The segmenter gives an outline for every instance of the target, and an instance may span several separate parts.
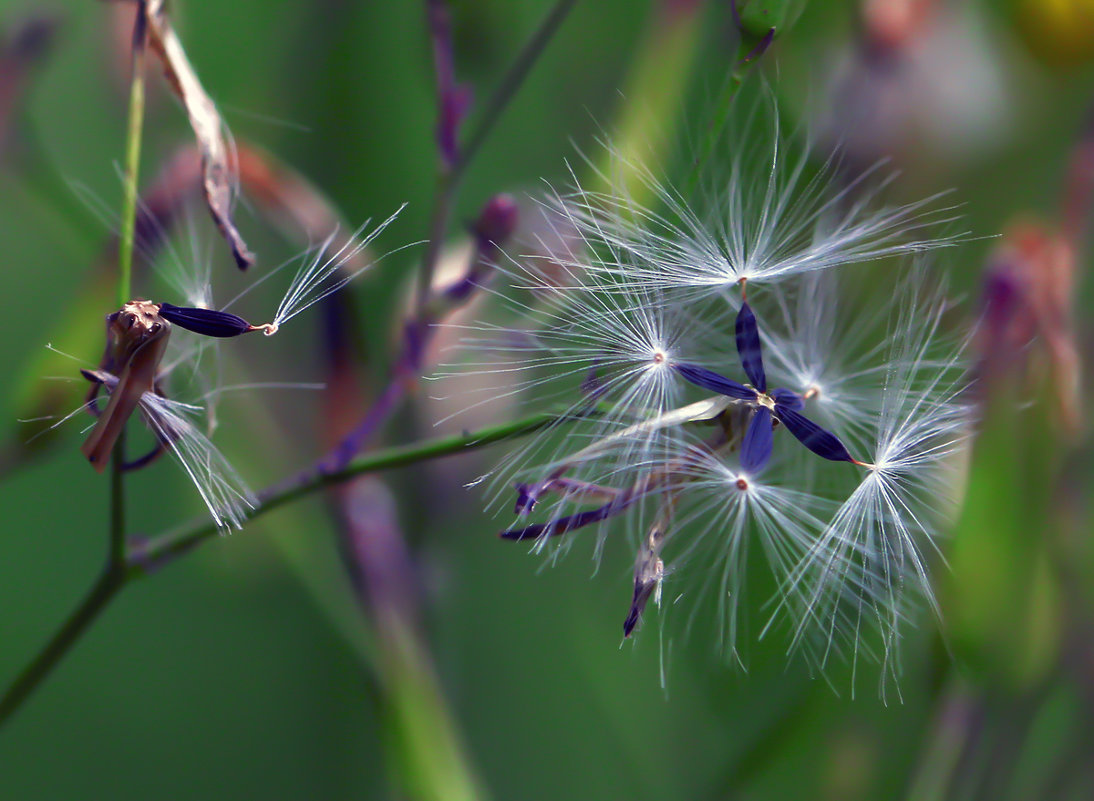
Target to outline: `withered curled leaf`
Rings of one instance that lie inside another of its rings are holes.
[[[169,83],[184,105],[201,152],[204,194],[211,213],[218,227],[230,246],[239,269],[245,269],[254,262],[254,258],[232,220],[233,171],[230,151],[223,133],[223,123],[214,103],[205,91],[167,17],[164,0],[148,0],[142,4],[146,14],[149,43],[161,60]]]

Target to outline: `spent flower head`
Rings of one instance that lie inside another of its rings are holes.
[[[761,636],[778,628],[787,633],[788,650],[823,668],[834,655],[878,658],[894,676],[902,624],[918,604],[936,608],[929,583],[936,542],[960,482],[953,481],[970,426],[963,338],[947,335],[942,321],[948,306],[921,265],[900,279],[892,263],[856,268],[856,281],[845,281],[833,267],[948,246],[956,240],[929,234],[949,211],[931,212],[933,199],[879,210],[867,175],[833,191],[831,159],[816,173],[803,153],[788,158],[775,121],[759,177],[745,154],[738,156],[710,212],[693,211],[672,189],[648,176],[654,207],[639,206],[631,196],[573,190],[545,202],[579,237],[580,244],[537,259],[510,259],[498,273],[509,286],[493,287],[511,321],[479,324],[467,339],[472,371],[483,375],[480,404],[492,400],[490,375],[521,375],[507,390],[562,412],[559,424],[508,456],[491,477],[496,497],[512,498],[516,521],[500,535],[560,554],[588,530],[595,532],[598,559],[607,539],[624,535],[636,548],[634,580],[623,632],[629,636],[669,581],[674,595],[713,600],[724,652],[739,659],[750,552],[761,554],[774,595],[759,600]],[[861,287],[875,278],[878,293]]]
[[[290,319],[340,289],[375,261],[356,258],[398,215],[402,207],[367,234],[368,221],[332,253],[333,236],[298,260],[289,260],[249,287],[226,306],[232,304],[259,283],[297,262],[300,266],[270,323],[255,325],[224,308],[214,309],[207,261],[195,258],[187,276],[163,229],[155,229],[158,258],[151,260],[159,267],[166,261],[173,269],[161,270],[173,288],[197,287],[199,297],[189,296],[192,307],[135,299],[107,317],[107,340],[102,361],[93,369],[81,371],[93,385],[83,408],[97,418],[81,450],[96,470],[103,472],[130,417],[138,412],[155,437],[156,445],[148,454],[120,465],[122,470],[144,467],[166,450],[172,453],[195,485],[219,528],[239,528],[257,501],[239,475],[208,438],[216,424],[214,405],[222,391],[219,359],[204,358],[211,341],[258,331],[271,335]],[[186,388],[197,391],[196,402],[188,403],[168,398],[168,378],[181,376]],[[102,409],[97,397],[104,390],[109,399]],[[147,213],[147,225],[159,226],[153,215]],[[173,328],[185,329],[181,337],[171,337]],[[210,361],[217,374],[211,377],[205,369]],[[350,272],[342,272],[347,263],[358,264]]]
[[[517,258],[506,257],[494,267],[493,283],[481,288],[493,298],[497,319],[453,326],[461,336],[456,350],[462,358],[443,367],[438,376],[438,397],[447,400],[445,379],[459,376],[464,411],[493,404],[507,397],[542,408],[544,404],[583,420],[577,425],[567,422],[563,439],[554,430],[534,439],[507,459],[509,469],[494,472],[494,500],[507,494],[510,480],[523,482],[518,506],[529,513],[542,496],[561,491],[565,497],[596,497],[603,481],[653,457],[676,428],[689,420],[715,417],[726,405],[720,401],[681,406],[688,385],[674,367],[710,353],[713,334],[685,308],[668,303],[661,288],[620,282],[612,274],[586,269],[583,264],[589,242],[566,238],[573,221],[551,209],[545,212],[551,231],[540,233],[535,255]],[[467,378],[476,379],[469,390]]]

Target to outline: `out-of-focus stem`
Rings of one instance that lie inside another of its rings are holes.
[[[485,140],[492,131],[497,121],[518,90],[538,58],[578,0],[558,0],[511,65],[495,90],[485,103],[477,122],[461,151],[456,170],[461,172],[475,156]]]
[[[380,656],[380,673],[386,688],[384,712],[389,720],[395,759],[403,765],[402,780],[405,784],[406,797],[426,801],[475,801],[488,797],[477,780],[447,710],[441,689],[430,665],[430,659],[417,635],[408,627],[392,620],[392,625],[379,624],[386,645]]]
[[[682,187],[682,193],[685,197],[695,190],[703,167],[709,160],[728,123],[734,100],[744,80],[745,75],[750,66],[762,56],[771,42],[774,32],[773,28],[767,36],[757,45],[748,50],[743,42],[738,51],[738,60],[726,76],[714,107],[714,115],[709,123]]]
[[[19,674],[0,700],[0,727],[14,713],[118,593],[132,580],[150,574],[151,568],[160,566],[214,536],[218,528],[203,519],[143,543],[129,545],[121,562],[112,560],[85,600],[72,612],[48,644]],[[582,418],[539,413],[516,421],[484,428],[476,432],[438,438],[419,443],[391,448],[356,459],[345,469],[333,474],[316,476],[306,483],[274,493],[264,493],[262,502],[249,514],[249,520],[322,488],[342,482],[365,473],[381,471],[480,448],[507,439],[523,436],[548,426]]]
[[[962,757],[966,752],[979,726],[979,711],[976,703],[960,680],[951,680],[939,698],[931,735],[924,738],[924,752],[910,784],[907,801],[928,801],[947,797],[957,767]]]
[[[597,174],[586,188],[620,194],[638,207],[646,203],[650,189],[640,172],[663,161],[676,140],[675,124],[684,119],[681,101],[689,81],[702,31],[703,3],[662,0],[654,11],[638,48],[622,91],[624,99],[613,127],[611,152],[604,155],[608,161],[596,170]]]

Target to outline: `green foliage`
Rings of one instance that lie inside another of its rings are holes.
[[[996,398],[981,425],[964,489],[966,502],[937,566],[944,634],[938,638],[926,613],[902,646],[901,702],[877,700],[878,673],[833,663],[822,678],[787,665],[777,637],[753,645],[746,674],[712,657],[711,626],[650,626],[619,648],[631,568],[629,550],[609,543],[595,583],[579,558],[537,574],[523,547],[496,540],[498,521],[480,512],[479,496],[461,489],[490,464],[472,453],[391,474],[422,588],[426,654],[365,622],[338,556],[334,515],[320,502],[278,510],[129,587],[0,735],[5,798],[301,798],[693,799],[1084,798],[1093,792],[1089,672],[1094,579],[1092,450],[1088,432],[1061,436],[1043,387]],[[385,238],[393,246],[425,237],[435,176],[433,77],[421,3],[197,3],[171,5],[191,60],[239,140],[258,143],[308,176],[353,221],[411,202]],[[86,186],[110,209],[122,208],[114,166],[123,158],[127,93],[115,4],[69,3],[54,48],[33,73],[0,165],[0,239],[5,243],[2,404],[7,421],[70,412],[86,389],[73,362],[44,350],[45,344],[95,362],[117,281],[94,262],[100,247],[50,186],[46,170]],[[538,196],[542,178],[564,187],[575,144],[595,164],[604,134],[630,155],[655,157],[682,183],[738,55],[727,4],[663,3],[641,15],[631,0],[579,3],[469,168],[446,232],[453,241],[495,191]],[[79,421],[28,443],[36,424],[21,424],[7,440],[0,494],[0,685],[15,675],[93,583],[108,535],[107,483],[79,459]],[[975,233],[990,238],[1020,214],[1054,211],[1092,83],[1086,71],[1044,79],[1014,43],[1018,17],[998,12],[986,28],[1007,72],[1008,140],[963,151],[932,150],[918,129],[897,148],[910,197],[954,188]],[[855,53],[854,3],[741,2],[742,23],[753,38],[776,26],[779,36],[764,60],[789,127],[811,127],[802,87],[813,105],[843,111],[820,71],[830,53]],[[271,393],[263,412],[226,400],[221,411],[225,448],[258,485],[281,478],[323,449],[319,401]],[[457,79],[485,99],[551,3],[453,2]],[[396,254],[354,291],[362,322],[355,339],[370,356],[360,383],[375,392],[420,250]],[[129,516],[133,536],[152,536],[202,510],[183,479],[161,464],[129,480]],[[156,74],[149,75],[141,174],[150,177],[189,135],[185,119]],[[262,348],[240,345],[247,378],[322,381],[315,357],[319,333],[302,325],[288,356],[275,363]],[[300,231],[273,231],[241,204],[236,217],[263,270],[292,255]],[[947,258],[956,291],[975,297],[992,239],[968,242]],[[198,218],[228,299],[242,285],[224,245]],[[418,440],[434,435],[409,412],[390,429]],[[0,24],[13,28],[35,5],[6,0]],[[1035,53],[1051,52],[1053,26],[1038,28]],[[1075,309],[1094,308],[1089,279],[1072,300]],[[955,311],[953,328],[967,328],[976,310]],[[657,27],[662,4],[684,15]]]

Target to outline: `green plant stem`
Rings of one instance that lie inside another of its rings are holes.
[[[398,446],[374,452],[354,459],[346,468],[327,474],[311,476],[297,485],[260,496],[261,503],[247,515],[247,520],[252,520],[277,508],[319,490],[345,481],[361,474],[391,469],[483,447],[504,440],[526,435],[566,419],[550,414],[539,414],[511,422],[485,428],[477,432],[438,438],[411,445]],[[157,537],[139,547],[130,557],[131,561],[158,567],[163,561],[186,551],[217,533],[216,525],[203,519]]]
[[[0,726],[4,723],[33,691],[51,672],[61,659],[125,585],[131,575],[127,559],[124,492],[125,431],[118,436],[112,455],[111,476],[109,551],[106,568],[84,599],[47,644],[16,678],[0,701]],[[143,8],[141,3],[134,31],[132,74],[125,155],[125,172],[121,238],[119,252],[119,276],[118,291],[119,307],[131,299],[132,252],[135,234],[137,183],[144,104],[144,62],[145,46]]]
[[[728,124],[734,100],[744,81],[745,74],[762,56],[764,52],[755,53],[749,49],[749,43],[742,42],[738,49],[737,60],[724,81],[714,107],[714,116],[709,123],[682,187],[682,194],[686,197],[695,190],[704,165],[710,160],[717,144]]]
[[[492,94],[485,103],[477,123],[461,149],[454,172],[461,172],[474,157],[487,137],[493,130],[499,118],[519,89],[536,61],[578,0],[558,0],[513,62]]]
[[[421,319],[430,291],[443,240],[461,178],[515,95],[539,57],[578,0],[558,0],[509,67],[496,88],[484,104],[475,126],[460,148],[453,164],[443,167],[438,176],[434,205],[429,228],[429,242],[422,262],[417,290],[416,319]]]
[[[125,168],[119,249],[118,305],[121,306],[132,300],[131,289],[132,260],[135,235],[138,179],[144,109],[144,78],[146,46],[144,10],[144,2],[138,4],[137,17],[134,30],[132,67],[124,167]]]
[[[0,701],[0,728],[14,713],[122,589],[134,579],[148,575],[154,567],[159,567],[214,536],[218,530],[215,525],[202,520],[194,522],[145,542],[130,544],[118,562],[111,558],[105,571],[84,600],[69,616],[51,640],[18,675]],[[313,477],[298,485],[264,495],[259,505],[249,514],[248,519],[253,519],[322,488],[343,482],[358,475],[390,469],[481,448],[497,442],[526,435],[555,424],[581,419],[579,415],[561,416],[544,413],[489,427],[474,432],[437,438],[414,444],[390,448],[357,458],[344,469],[327,475]]]

